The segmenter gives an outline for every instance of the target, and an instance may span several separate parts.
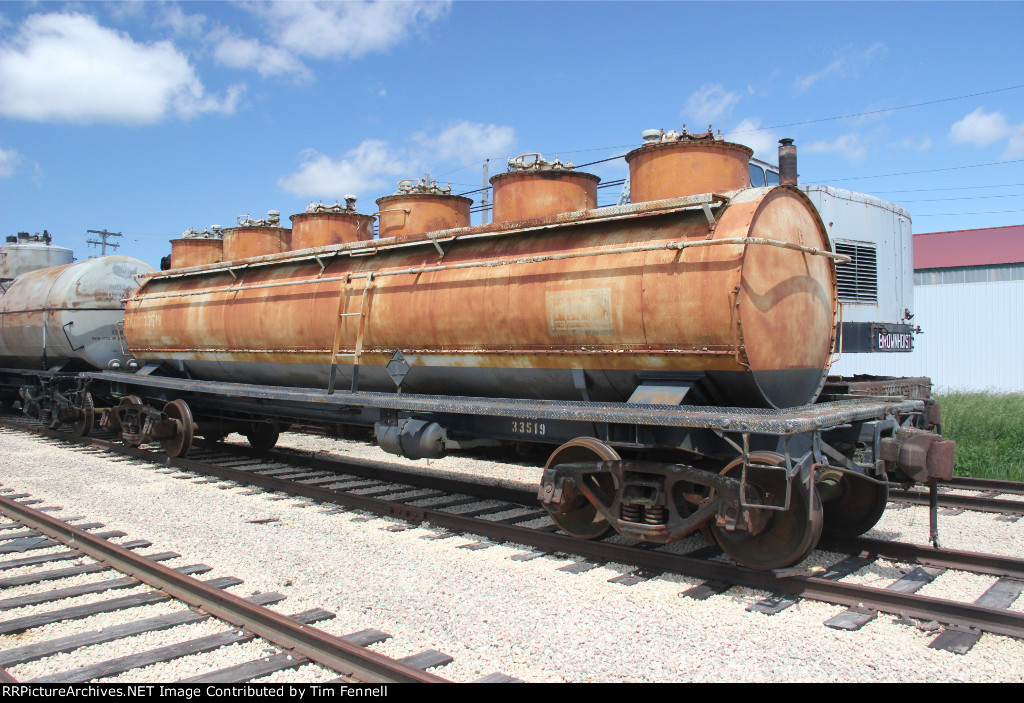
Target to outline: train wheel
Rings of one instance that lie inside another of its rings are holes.
[[[804,559],[817,545],[823,526],[823,509],[816,489],[812,486],[809,491],[802,482],[793,482],[789,509],[785,511],[750,508],[754,528],[752,532],[737,530],[730,532],[712,523],[708,529],[714,539],[730,558],[746,567],[767,570],[790,566]],[[754,498],[766,504],[782,505],[785,499],[787,480],[780,470],[747,468],[747,500]],[[775,452],[754,452],[750,456],[754,462],[780,467],[786,460]],[[738,479],[743,471],[742,458],[731,462],[721,473]]]
[[[842,478],[840,485],[841,492],[838,498],[824,504],[824,534],[831,537],[850,538],[859,536],[870,530],[878,521],[884,512],[888,501],[888,486],[848,475]]]
[[[76,435],[81,436],[88,436],[91,432],[93,428],[95,419],[95,411],[92,397],[90,393],[84,392],[82,396],[82,405],[79,409],[80,413],[80,417],[74,421],[72,427]]]
[[[280,435],[280,430],[276,424],[254,423],[250,432],[245,435],[250,445],[255,449],[262,451],[267,451],[273,448],[276,444]]]
[[[598,539],[608,534],[612,527],[594,506],[582,496],[578,496],[570,508],[563,512],[549,512],[552,519],[563,532],[582,539]],[[572,440],[560,446],[550,457],[545,467],[547,469],[563,464],[582,462],[607,461],[617,461],[621,458],[613,448],[595,438],[581,437]],[[616,488],[611,475],[604,475],[595,479],[596,487],[610,499],[615,494]]]
[[[191,412],[187,404],[183,400],[177,399],[166,404],[163,411],[168,418],[174,421],[178,431],[173,438],[160,441],[166,454],[171,457],[180,457],[186,455],[190,449],[194,435],[194,424]]]

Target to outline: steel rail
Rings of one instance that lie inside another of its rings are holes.
[[[302,655],[335,671],[363,682],[376,683],[448,682],[448,680],[352,644],[318,629],[298,622],[264,607],[256,606],[233,594],[211,587],[196,579],[183,575],[164,565],[147,559],[71,525],[9,499],[0,496],[0,512],[75,550],[86,554],[177,599],[199,608],[213,616]]]
[[[771,572],[755,571],[730,564],[599,541],[585,541],[565,535],[549,533],[390,501],[349,494],[183,458],[166,457],[164,463],[169,466],[308,498],[320,502],[331,503],[462,533],[470,533],[498,541],[528,545],[544,551],[568,553],[596,560],[629,564],[645,569],[679,574],[849,607],[866,607],[879,611],[952,625],[967,626],[987,632],[1024,639],[1024,612],[997,609],[931,597],[801,575],[781,577]],[[106,447],[118,453],[153,461],[152,453],[102,440],[59,435],[47,430],[34,430],[39,433],[78,443]],[[978,559],[1011,559],[990,555],[978,555]]]
[[[1018,515],[1024,515],[1024,501],[980,496],[974,496],[952,495],[940,493],[938,497],[938,505],[943,507],[964,509],[981,512],[987,512]],[[919,505],[929,505],[930,498],[928,493],[920,490],[891,490],[889,494],[890,501]]]
[[[363,478],[373,478],[425,488],[448,491],[453,493],[471,491],[474,496],[495,500],[502,500],[530,505],[537,502],[537,487],[525,488],[471,482],[437,475],[414,473],[369,460],[346,458],[328,458],[321,455],[307,455],[295,450],[274,449],[266,452],[246,446],[228,445],[203,440],[192,446],[199,448],[224,451],[234,455],[267,461],[275,461],[305,468],[338,473],[342,472]]]
[[[949,480],[940,482],[940,487],[961,490],[994,491],[1015,494],[1024,494],[1024,482],[999,479],[994,479],[956,476]]]
[[[991,554],[947,549],[936,549],[932,547],[899,542],[888,542],[864,537],[850,538],[835,538],[826,536],[822,538],[819,544],[819,548],[845,553],[857,553],[873,555],[881,558],[930,566],[969,571],[977,573],[1024,580],[1024,559]]]

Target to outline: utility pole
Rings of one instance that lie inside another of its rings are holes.
[[[110,243],[106,242],[108,237],[119,237],[124,236],[120,233],[114,233],[104,230],[100,231],[94,230],[87,230],[87,233],[98,234],[103,240],[87,239],[87,243],[91,245],[97,245],[101,246],[101,256],[106,256],[106,249],[108,246],[114,249],[118,248],[119,244]]]
[[[488,173],[489,159],[484,161],[482,172],[482,184],[483,186],[481,200],[481,224],[488,224],[488,200],[489,188]]]

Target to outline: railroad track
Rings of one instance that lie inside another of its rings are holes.
[[[444,678],[424,670],[447,663],[452,658],[432,650],[396,660],[365,648],[391,636],[372,628],[338,638],[311,625],[335,617],[319,607],[285,617],[267,607],[285,600],[281,593],[261,593],[245,599],[225,590],[242,582],[229,576],[203,581],[194,577],[211,569],[203,564],[172,568],[161,563],[180,556],[172,552],[143,555],[137,551],[152,545],[141,539],[119,545],[108,539],[126,536],[119,531],[91,532],[101,524],[64,521],[28,506],[24,494],[0,494],[0,512],[14,521],[0,525],[0,554],[33,551],[45,553],[0,561],[0,573],[20,572],[0,579],[0,589],[34,586],[33,592],[0,600],[0,612],[38,605],[56,606],[50,610],[0,621],[0,635],[14,635],[47,625],[114,611],[130,614],[133,608],[174,600],[189,606],[189,610],[136,620],[127,619],[123,624],[0,651],[0,667],[5,669],[80,648],[217,618],[226,628],[221,632],[35,677],[23,683],[75,683],[121,674],[138,668],[261,638],[269,649],[265,657],[183,679],[177,683],[244,682],[315,662],[335,672],[343,683],[377,683],[446,682]],[[148,585],[153,590],[61,608],[60,601]],[[61,588],[61,580],[92,573],[102,575],[98,581]],[[59,567],[69,560],[82,561],[86,556],[88,563]],[[117,579],[111,569],[126,575]],[[60,545],[72,548],[61,552]],[[23,567],[34,567],[28,574]]]
[[[1024,483],[1001,480],[964,477],[954,477],[952,480],[941,482],[939,489],[939,506],[953,512],[967,510],[996,513],[1012,517],[1024,516]],[[929,505],[929,493],[923,489],[910,490],[891,490],[889,497],[891,502],[919,505]],[[956,494],[952,491],[973,491],[973,495]],[[1003,498],[999,496],[1017,496],[1017,498]]]
[[[946,514],[954,514],[966,510],[999,514],[1011,522],[1024,516],[1024,482],[964,477],[955,477],[951,480],[939,482],[938,506],[947,510]],[[380,462],[361,461],[335,457],[311,457],[300,451],[276,449],[269,454],[246,446],[208,443],[197,438],[196,447],[187,458],[215,461],[218,451],[249,458],[253,466],[270,458],[295,463],[311,469],[336,473],[348,473],[369,479],[385,479],[398,482],[408,478],[409,473],[400,469],[393,469]],[[419,485],[431,485],[441,489],[449,488],[453,491],[466,490],[482,497],[493,497],[521,503],[532,502],[534,491],[489,492],[479,484],[470,482],[452,483],[439,480],[432,483],[425,476]],[[910,505],[929,505],[928,489],[918,487],[907,490],[891,489],[889,493],[890,503]],[[0,412],[0,425],[32,431],[43,431],[38,423],[12,411]],[[97,429],[89,439],[105,441],[104,447],[121,447],[120,436]],[[159,449],[153,449],[154,461],[161,461],[165,458]],[[75,435],[60,433],[51,436],[69,439]],[[976,495],[962,495],[953,491],[973,491]],[[380,486],[386,485],[386,480],[381,480]],[[1001,496],[1020,496],[1015,499]],[[323,435],[322,431],[310,434]]]
[[[866,539],[824,541],[821,548],[841,553],[839,557],[820,571],[785,570],[781,573],[757,572],[720,561],[720,551],[707,547],[680,554],[672,548],[615,539],[591,543],[558,534],[536,503],[532,491],[415,474],[370,464],[320,457],[283,449],[264,454],[238,446],[206,443],[199,445],[190,458],[177,459],[96,439],[91,440],[43,432],[71,443],[90,445],[152,462],[162,470],[194,479],[201,475],[333,505],[430,525],[434,530],[481,536],[478,548],[501,542],[528,545],[532,550],[512,558],[524,561],[552,553],[574,555],[578,560],[563,567],[578,574],[610,562],[634,568],[614,581],[630,585],[670,572],[704,580],[681,595],[702,599],[740,585],[772,594],[750,608],[766,614],[780,613],[803,598],[847,606],[849,610],[823,624],[839,629],[857,629],[882,612],[897,614],[908,621],[941,623],[944,627],[931,646],[961,653],[969,650],[985,631],[1024,639],[1024,613],[1008,609],[1019,596],[1024,582],[1024,559]],[[918,595],[917,591],[948,569],[996,576],[990,588],[974,603]],[[902,576],[883,589],[842,580],[881,561],[901,564]]]

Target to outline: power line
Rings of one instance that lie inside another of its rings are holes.
[[[972,215],[1012,214],[1024,212],[1024,210],[1011,210],[1009,211],[998,211],[976,212],[944,213],[916,214],[912,217],[916,218],[935,216],[949,216]]]
[[[987,199],[995,198],[1018,197],[1024,196],[1024,194],[1001,194],[999,195],[975,196],[953,197],[930,199],[908,200],[899,200],[898,203],[913,203],[936,202],[946,202],[956,200],[964,200]]]
[[[440,174],[438,174],[437,178],[440,178],[446,175],[452,174],[470,167],[484,164],[487,159],[468,164],[460,167]]]
[[[820,118],[778,125],[726,132],[727,135],[764,131],[852,118],[897,111],[977,97],[1024,88],[1024,84],[1011,86],[968,94],[882,109],[831,117]],[[586,149],[568,150],[562,149],[548,150],[549,153],[576,154],[602,150],[623,149],[629,149],[636,148],[636,144],[599,147]],[[474,166],[484,164],[484,159],[440,174],[439,178]],[[620,158],[622,156],[616,156],[611,158],[579,165],[577,168]],[[500,157],[491,157],[498,161]]]
[[[576,166],[576,168],[580,168],[596,164],[602,163],[619,159],[624,158],[627,154],[620,154],[615,156],[600,160],[582,164]],[[627,147],[614,147],[617,148],[629,148]],[[573,152],[565,152],[568,153],[575,153]]]
[[[854,180],[911,175],[968,169],[992,166],[1010,164],[1024,162],[1024,159],[1018,159],[1004,161],[970,165],[923,170],[917,171],[854,177],[821,180],[815,179],[813,183],[827,183]]]
[[[912,104],[833,117],[829,117],[758,128],[734,131],[726,134],[738,134],[805,125],[871,115],[920,107],[976,97],[1023,88],[1024,84],[1012,86],[964,95],[928,101]]]
[[[905,193],[926,192],[963,190],[970,189],[990,189],[1008,187],[1017,187],[1024,186],[1024,183],[1015,183],[1013,184],[985,185],[948,187],[901,190],[879,191],[871,191],[874,195],[884,194]]]

